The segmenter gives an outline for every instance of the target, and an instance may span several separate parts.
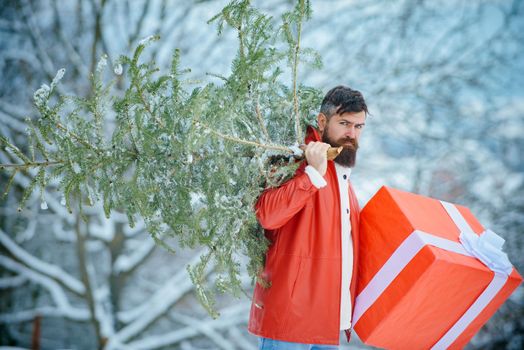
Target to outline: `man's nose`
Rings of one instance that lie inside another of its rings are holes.
[[[356,135],[356,130],[354,126],[350,126],[347,130],[346,128],[345,136],[354,139]]]

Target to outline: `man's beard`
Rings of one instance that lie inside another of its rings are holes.
[[[358,148],[358,140],[347,137],[342,138],[338,140],[331,139],[329,135],[328,128],[326,127],[323,133],[322,138],[322,142],[330,144],[333,147],[338,147],[342,146],[344,147],[340,154],[334,159],[335,162],[343,166],[348,167],[354,167],[356,160],[356,155]]]

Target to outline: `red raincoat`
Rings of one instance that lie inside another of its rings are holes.
[[[256,214],[259,221],[271,243],[267,253],[263,277],[271,282],[271,286],[265,289],[257,283],[253,295],[248,329],[253,335],[285,341],[315,344],[338,345],[340,331],[341,259],[341,214],[339,189],[334,161],[329,161],[325,177],[328,186],[318,189],[314,186],[305,172],[306,162],[301,165],[292,179],[279,187],[264,191],[256,203]],[[350,288],[353,310],[356,290],[358,251],[359,205],[350,183],[349,189],[350,207],[354,263]],[[305,143],[321,140],[317,130],[309,126]],[[350,330],[346,330],[348,342],[350,337]]]

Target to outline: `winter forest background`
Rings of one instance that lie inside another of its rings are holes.
[[[371,114],[362,141],[353,181],[362,207],[382,184],[465,205],[487,226],[506,239],[505,250],[518,270],[524,273],[524,63],[524,3],[520,1],[419,1],[374,1],[313,0],[313,18],[304,24],[303,43],[322,54],[323,68],[315,70],[301,66],[299,80],[324,91],[341,83],[364,92]],[[114,214],[107,220],[99,204],[85,210],[90,223],[83,233],[77,216],[68,214],[57,193],[46,193],[48,209],[43,209],[36,191],[20,214],[16,210],[20,190],[28,185],[28,178],[16,177],[15,187],[0,203],[0,345],[30,348],[37,328],[41,349],[71,348],[92,349],[106,342],[113,349],[256,349],[256,339],[245,331],[251,301],[245,296],[235,299],[225,296],[219,300],[220,319],[212,320],[197,301],[185,266],[197,257],[193,251],[179,248],[175,256],[155,244],[140,222],[131,230],[124,215]],[[180,48],[182,66],[192,68],[191,79],[206,81],[213,78],[205,73],[226,74],[236,51],[235,33],[227,30],[217,37],[216,26],[205,23],[225,6],[228,1],[136,0],[3,0],[0,9],[0,132],[22,147],[26,139],[25,117],[35,117],[32,95],[41,84],[50,82],[60,68],[66,68],[66,74],[59,88],[64,92],[88,94],[90,87],[89,77],[102,53],[107,53],[110,67],[119,55],[128,54],[142,38],[155,33],[162,37],[146,54],[167,70],[173,49]],[[524,288],[520,287],[468,346],[468,349],[520,349],[524,347]],[[258,8],[276,18],[292,6],[291,0],[253,1]],[[354,337],[350,345],[341,342],[341,348],[367,348]],[[4,189],[8,176],[0,172],[0,188]],[[10,163],[6,154],[0,151],[0,163]],[[246,276],[243,287],[251,292],[250,279]]]

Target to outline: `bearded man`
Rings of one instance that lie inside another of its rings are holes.
[[[351,332],[351,324],[357,279],[359,206],[350,181],[351,168],[355,165],[358,142],[365,124],[368,111],[364,98],[360,92],[344,86],[337,86],[329,91],[324,98],[317,118],[318,129],[308,126],[306,138],[305,161],[298,169],[293,178],[277,188],[268,189],[261,194],[255,206],[257,218],[271,243],[267,252],[264,269],[260,276],[262,280],[269,281],[268,285],[255,284],[248,329],[253,334],[259,337],[259,350],[338,349],[341,329],[345,331],[349,343]],[[342,151],[333,162],[327,159],[327,149],[342,146]]]

